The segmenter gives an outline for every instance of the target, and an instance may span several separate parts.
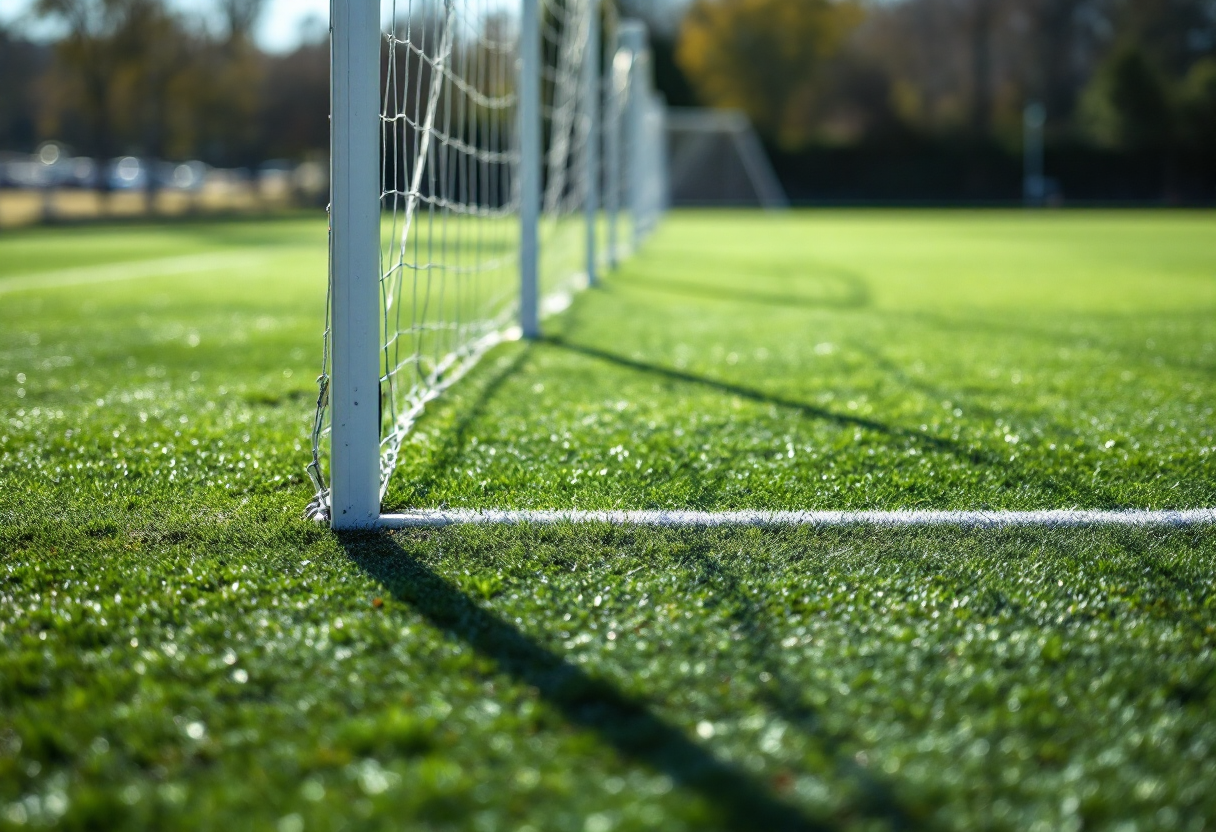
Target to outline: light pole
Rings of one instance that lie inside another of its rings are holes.
[[[1046,119],[1045,107],[1040,103],[1034,102],[1026,106],[1023,119],[1024,161],[1024,172],[1023,191],[1024,203],[1029,207],[1038,207],[1044,204],[1046,196],[1046,181],[1044,175],[1044,127]]]

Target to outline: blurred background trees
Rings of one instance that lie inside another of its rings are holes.
[[[664,34],[673,39],[677,63],[703,103],[753,109],[753,121],[775,141],[792,120],[804,126],[793,133],[802,144],[836,138],[848,141],[901,128],[923,134],[983,138],[1017,135],[1026,102],[1043,102],[1054,127],[1136,146],[1175,117],[1192,87],[1202,87],[1210,62],[1216,58],[1216,2],[1212,0],[891,0],[859,6],[852,0],[691,0],[676,30]],[[792,98],[782,93],[792,87],[800,91]],[[842,130],[841,121],[852,122],[852,129]]]
[[[1047,114],[1048,170],[1067,199],[1201,201],[1216,200],[1216,0],[618,0],[623,14],[645,18],[652,30],[657,83],[672,105],[744,109],[759,129],[792,196],[810,200],[978,201],[1018,198],[1023,110],[1041,102]],[[36,0],[37,19],[56,23],[56,37],[33,39],[19,29],[0,32],[0,150],[32,150],[42,139],[62,139],[77,152],[104,159],[123,154],[204,161],[223,166],[255,166],[274,158],[299,160],[326,149],[328,52],[323,23],[304,35],[289,54],[267,54],[252,38],[265,0],[212,0],[205,6],[153,0]]]
[[[795,195],[833,198],[1000,199],[1016,196],[1023,110],[1033,102],[1046,109],[1050,174],[1063,180],[1063,192],[1098,199],[1211,200],[1216,197],[1216,137],[1212,92],[1216,70],[1216,0],[873,0],[861,8],[845,0],[694,0],[671,36],[677,64],[700,102],[747,110],[774,150],[780,174]],[[791,62],[790,41],[802,44]]]
[[[328,48],[324,23],[305,33],[296,49],[286,54],[266,54],[252,37],[266,0],[217,0],[211,9],[189,12],[160,0],[37,0],[32,9],[33,20],[50,24],[57,35],[48,42],[23,37],[19,30],[0,31],[0,150],[29,150],[45,139],[65,142],[75,153],[105,160],[122,155],[167,159],[198,159],[223,167],[255,167],[272,158],[301,159],[328,146]]]
[[[680,30],[676,58],[700,98],[718,107],[737,109],[747,113],[755,127],[785,147],[798,147],[813,137],[819,98],[829,81],[826,68],[865,16],[860,6],[850,0],[732,0],[696,0],[687,11]]]
[[[40,134],[38,122],[38,103],[40,80],[47,71],[51,60],[50,47],[31,42],[17,33],[0,26],[0,150],[20,150],[31,149],[37,144]]]

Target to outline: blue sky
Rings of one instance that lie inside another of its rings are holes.
[[[330,0],[269,0],[267,13],[261,23],[258,39],[264,48],[277,51],[288,49],[297,42],[301,25],[311,17],[316,17],[328,25]]]
[[[275,51],[288,50],[298,43],[301,28],[310,18],[319,20],[324,24],[328,22],[329,0],[268,0],[266,13],[257,32],[258,41],[264,48]],[[10,22],[23,16],[32,4],[32,0],[0,0],[0,21]],[[212,6],[203,0],[176,0],[175,5],[184,9],[206,10]]]

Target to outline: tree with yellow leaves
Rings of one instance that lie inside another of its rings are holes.
[[[792,149],[810,139],[809,118],[824,68],[865,15],[858,0],[695,0],[682,25],[676,59],[702,99],[712,107],[744,110],[763,134]]]

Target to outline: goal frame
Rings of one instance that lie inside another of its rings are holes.
[[[330,288],[326,355],[314,432],[314,463],[308,468],[320,491],[308,515],[328,522],[334,530],[429,527],[457,524],[561,524],[598,523],[664,526],[963,527],[972,528],[1125,526],[1176,527],[1216,524],[1216,509],[1093,511],[724,511],[530,511],[422,509],[395,514],[382,514],[380,315],[380,229],[384,183],[381,167],[380,50],[382,45],[381,0],[331,0],[331,145]],[[649,86],[650,58],[645,29],[631,21],[619,21],[611,54],[600,55],[599,8],[610,0],[583,0],[594,7],[592,37],[580,75],[585,86],[580,105],[587,108],[590,151],[584,154],[587,282],[594,282],[599,264],[597,245],[602,223],[607,224],[606,260],[614,266],[621,254],[617,217],[626,209],[632,214],[632,242],[640,245],[670,202],[665,140],[666,108]],[[520,165],[519,324],[525,337],[541,336],[539,284],[543,134],[540,13],[542,0],[520,0],[521,27],[516,137]],[[330,427],[329,479],[327,488],[317,454],[327,410]]]
[[[321,402],[330,412],[329,482],[320,499],[319,514],[336,530],[365,529],[386,525],[381,513],[380,221],[383,186],[381,166],[381,0],[331,0],[331,146],[329,375],[323,382]],[[579,74],[581,114],[587,125],[587,151],[583,156],[586,283],[598,283],[601,216],[614,231],[621,210],[636,211],[634,248],[657,219],[660,200],[644,201],[638,189],[628,182],[629,205],[620,204],[618,182],[604,189],[603,175],[621,177],[619,153],[627,143],[636,155],[645,117],[658,118],[648,85],[621,103],[615,84],[609,90],[601,82],[626,55],[632,82],[650,59],[644,24],[621,20],[609,66],[605,69],[601,45],[601,0],[583,0],[589,5],[590,31]],[[519,0],[518,104],[516,130],[519,159],[519,333],[526,339],[541,338],[540,245],[544,166],[541,17],[542,0]],[[636,177],[638,163],[656,164],[659,156],[633,159],[628,172]],[[610,267],[619,257],[614,238],[608,243]],[[619,197],[601,207],[605,189]]]

